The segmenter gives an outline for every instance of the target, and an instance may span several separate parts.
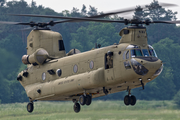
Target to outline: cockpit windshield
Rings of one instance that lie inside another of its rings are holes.
[[[142,49],[138,46],[134,45],[130,45],[125,49],[130,49],[131,55],[131,57],[157,57],[156,53],[152,46],[148,45],[148,49]]]
[[[143,56],[141,50],[142,49],[132,49],[131,52],[131,57],[139,57]]]
[[[142,49],[142,51],[145,57],[149,57],[149,53],[147,49]]]

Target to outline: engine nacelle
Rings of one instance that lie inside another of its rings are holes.
[[[22,62],[25,64],[36,64],[36,63],[40,65],[41,65],[45,62],[49,55],[47,51],[45,49],[41,48],[37,49],[32,55],[23,55],[22,58]]]

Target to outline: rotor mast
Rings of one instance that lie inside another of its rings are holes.
[[[37,49],[41,48],[45,49],[48,52],[49,56],[56,58],[60,58],[65,56],[66,55],[63,41],[62,36],[60,33],[49,30],[32,30],[28,36],[27,39],[27,55],[30,55],[34,53]]]

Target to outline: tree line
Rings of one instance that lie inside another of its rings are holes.
[[[178,95],[179,88],[180,84],[179,80],[180,76],[178,66],[180,66],[180,27],[175,25],[167,24],[152,24],[148,26],[147,25],[148,43],[152,45],[155,49],[159,58],[165,63],[163,72],[153,81],[149,83],[145,86],[145,90],[139,91],[140,88],[133,89],[132,93],[137,96],[137,99],[152,100],[171,100]],[[5,25],[1,24],[0,27],[0,54],[1,58],[0,61],[0,99],[1,103],[6,103],[23,102],[28,101],[24,88],[20,84],[16,79],[17,73],[27,67],[21,63],[21,59],[22,55],[26,54],[26,39],[30,31],[28,26]],[[65,45],[66,51],[67,53],[70,49],[77,48],[82,52],[87,51],[95,47],[95,43],[101,44],[102,47],[118,43],[120,39],[119,32],[122,28],[126,27],[124,24],[114,23],[84,22],[74,22],[68,23],[59,24],[51,28],[54,31],[56,31],[62,34]],[[98,12],[97,8],[91,6],[90,5],[88,9],[84,4],[81,10],[74,8],[70,11],[66,10],[58,13],[53,10],[49,8],[46,8],[41,5],[37,6],[35,1],[28,5],[24,0],[18,1],[13,1],[7,2],[4,0],[0,0],[0,21],[31,22],[29,21],[40,22],[48,22],[52,20],[56,20],[58,19],[40,18],[22,17],[12,16],[6,15],[10,13],[19,14],[31,14],[50,15],[54,15],[74,17],[85,17],[100,14],[103,12]],[[142,9],[141,6],[137,6],[136,10],[133,17],[137,19],[146,20],[144,19],[157,20],[176,20],[176,12],[172,12],[171,10],[167,10],[159,5],[158,1],[154,1],[148,5],[147,9]],[[111,94],[103,97],[97,98],[103,100],[111,99],[116,100],[123,99],[127,92],[118,92],[120,93]],[[103,18],[101,19],[123,20],[124,18],[116,15]],[[156,9],[152,9],[155,4],[157,7]]]

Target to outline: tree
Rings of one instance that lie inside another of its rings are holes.
[[[86,27],[80,27],[76,32],[71,34],[72,38],[71,47],[74,48],[74,47],[80,49],[82,51],[86,51],[92,49],[95,45],[95,43],[101,44],[102,47],[114,44],[114,43],[118,43],[120,38],[119,34],[116,31],[113,25],[114,24],[102,23],[96,23],[92,22]]]
[[[90,16],[97,15],[98,14],[97,9],[98,8],[92,7],[90,4],[88,14]]]
[[[74,17],[81,17],[80,12],[79,14],[79,9],[73,7],[73,8],[71,12],[71,16]]]
[[[145,17],[147,17],[151,19],[152,20],[175,20],[176,18],[176,16],[177,12],[174,13],[171,11],[170,10],[166,11],[165,8],[161,8],[163,7],[159,5],[158,1],[156,1],[154,0],[150,5],[146,6],[148,8],[145,13]]]
[[[144,12],[142,7],[141,6],[137,6],[135,9],[135,10],[134,14],[133,19],[144,20]]]
[[[0,0],[0,6],[4,6],[4,5],[6,1],[7,0]]]
[[[173,99],[176,104],[177,104],[178,108],[180,108],[180,90],[179,90],[176,95],[175,95]]]
[[[81,10],[81,14],[82,16],[86,16],[87,12],[86,7],[83,3],[83,6]]]

